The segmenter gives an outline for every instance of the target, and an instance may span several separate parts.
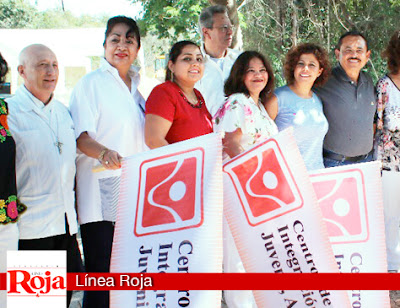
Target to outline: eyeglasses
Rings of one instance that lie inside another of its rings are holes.
[[[235,31],[236,27],[232,25],[222,25],[224,26],[216,27],[212,27],[215,28],[222,32],[222,33],[226,33],[231,30],[233,32]]]

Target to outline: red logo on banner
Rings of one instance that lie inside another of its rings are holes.
[[[312,176],[311,178],[327,227],[331,243],[351,243],[367,241],[369,236],[368,219],[363,175],[361,170],[352,170]]]
[[[201,225],[203,221],[203,184],[204,162],[204,151],[200,147],[192,150],[171,155],[159,157],[149,160],[143,162],[140,168],[140,174],[137,212],[134,231],[137,236],[141,236],[149,234],[165,232],[189,228],[197,227]]]
[[[277,142],[273,139],[269,140],[243,155],[227,163],[224,167],[224,172],[229,174],[238,194],[247,219],[250,225],[255,226],[269,220],[302,207],[303,201],[298,188],[284,158]]]
[[[52,276],[52,273],[49,271],[45,271],[43,276],[41,272],[40,275],[33,275],[29,272],[24,270],[8,270],[9,278],[9,287],[8,294],[34,295],[38,297],[47,295],[53,290],[58,290],[56,289],[65,290],[66,288],[65,277],[61,276]]]

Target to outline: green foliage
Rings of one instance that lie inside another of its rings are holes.
[[[74,16],[71,12],[67,11],[63,11],[59,9],[55,9],[51,10],[48,10],[38,13],[32,28],[52,29],[69,28],[80,28],[101,27],[105,27],[106,24],[109,17],[107,16],[95,17],[88,15],[83,15],[79,17]]]
[[[142,36],[145,36],[143,47],[145,51],[145,59],[146,63],[155,63],[160,56],[168,54],[173,43],[185,39],[191,40],[200,43],[200,36],[198,32],[198,18],[202,9],[208,5],[208,0],[132,0],[133,3],[140,2],[143,8],[143,14],[138,23]]]
[[[168,38],[175,42],[178,38],[182,38],[194,40],[199,40],[200,36],[197,32],[197,27],[198,17],[202,9],[208,2],[207,0],[142,0],[133,0],[133,3],[138,2],[142,3],[144,13],[139,24],[142,30],[146,33],[156,34],[160,38]]]
[[[35,14],[37,13],[36,9],[23,0],[2,0],[0,3],[0,28],[25,28],[30,27],[31,22],[35,19]]]
[[[79,17],[74,16],[68,11],[65,12],[60,9],[47,10],[40,13],[36,8],[32,6],[25,0],[2,0],[0,3],[0,28],[24,28],[39,29],[62,28],[97,27],[104,27],[108,18],[108,16],[95,17],[87,15],[83,15]]]
[[[333,51],[340,35],[351,29],[358,29],[368,37],[372,51],[371,63],[366,67],[375,80],[386,72],[386,63],[381,57],[381,52],[385,47],[392,33],[399,28],[400,0],[247,0],[241,7],[239,14],[240,25],[243,30],[244,50],[258,50],[266,54],[272,63],[277,77],[277,86],[285,83],[282,74],[282,61],[288,50],[295,44],[303,42],[315,42],[326,48],[330,53],[332,63],[336,62]],[[200,36],[197,30],[198,17],[203,7],[208,5],[213,1],[201,0],[130,0],[134,3],[141,2],[143,9],[143,15],[138,22],[142,36],[146,36],[150,47],[146,47],[146,60],[152,62],[159,56],[167,53],[174,42],[183,39],[188,39],[200,42]],[[88,27],[104,27],[108,17],[74,16],[69,12],[64,12],[60,10],[49,10],[41,13],[34,7],[28,4],[27,0],[0,0],[0,28],[65,28]]]
[[[283,85],[285,82],[282,76],[282,62],[286,53],[293,45],[303,42],[312,42],[317,43],[324,47],[330,54],[333,66],[336,62],[333,51],[340,35],[349,30],[357,29],[367,36],[372,51],[370,64],[366,68],[375,80],[383,75],[386,71],[386,63],[381,57],[381,53],[393,32],[399,27],[400,5],[400,0],[371,0],[367,1],[357,0],[304,0],[300,1],[292,0],[278,0],[274,1],[262,0],[249,0],[243,8],[242,12],[247,26],[243,30],[244,45],[245,49],[256,49],[267,55],[273,64],[277,77],[277,85]]]

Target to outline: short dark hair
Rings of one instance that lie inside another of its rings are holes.
[[[179,56],[182,52],[182,51],[185,46],[191,45],[195,46],[200,49],[200,47],[195,43],[191,41],[185,40],[177,42],[173,45],[170,51],[168,59],[168,63],[170,60],[172,63],[176,63],[176,61]],[[165,82],[166,81],[172,81],[172,73],[168,66],[167,62]]]
[[[398,74],[400,71],[400,30],[397,30],[392,36],[388,43],[387,47],[386,48],[382,54],[383,58],[387,59],[387,64],[389,72],[393,74]]]
[[[228,78],[225,83],[224,88],[225,95],[229,96],[236,93],[242,93],[248,95],[250,95],[248,90],[244,82],[245,76],[249,67],[249,64],[252,59],[257,58],[261,60],[267,71],[268,75],[268,81],[266,86],[261,92],[259,96],[261,101],[263,103],[271,96],[274,89],[275,84],[275,80],[272,68],[270,64],[264,56],[260,53],[256,51],[245,51],[238,57],[233,65]]]
[[[321,86],[327,81],[330,74],[331,68],[329,61],[328,55],[325,49],[316,44],[310,43],[304,43],[297,46],[292,47],[287,54],[285,58],[284,67],[284,75],[288,85],[292,85],[295,82],[294,71],[302,54],[313,54],[318,61],[320,66],[323,70],[320,76],[314,81],[314,86]]]
[[[340,50],[341,46],[343,42],[343,39],[349,36],[359,36],[364,40],[366,44],[367,50],[369,50],[369,45],[368,40],[365,35],[364,35],[360,32],[357,30],[352,30],[343,34],[339,39],[338,43],[336,47],[336,49]]]
[[[132,18],[124,16],[117,16],[113,17],[108,20],[106,29],[105,34],[105,39],[103,45],[104,46],[106,42],[106,40],[110,34],[115,25],[119,24],[123,24],[127,25],[129,30],[126,34],[126,36],[133,34],[133,35],[136,40],[138,44],[138,48],[140,48],[141,44],[140,39],[140,32],[136,22]]]
[[[3,57],[1,53],[0,54],[0,81],[1,85],[5,80],[5,77],[8,71],[8,65],[6,61]]]

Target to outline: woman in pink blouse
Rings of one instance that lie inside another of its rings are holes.
[[[383,54],[387,61],[389,73],[380,79],[377,84],[377,104],[376,125],[377,129],[376,136],[376,153],[377,159],[382,161],[382,175],[385,223],[388,270],[397,272],[400,266],[400,240],[399,236],[400,214],[400,193],[399,189],[400,185],[400,30],[397,30],[392,36]]]

